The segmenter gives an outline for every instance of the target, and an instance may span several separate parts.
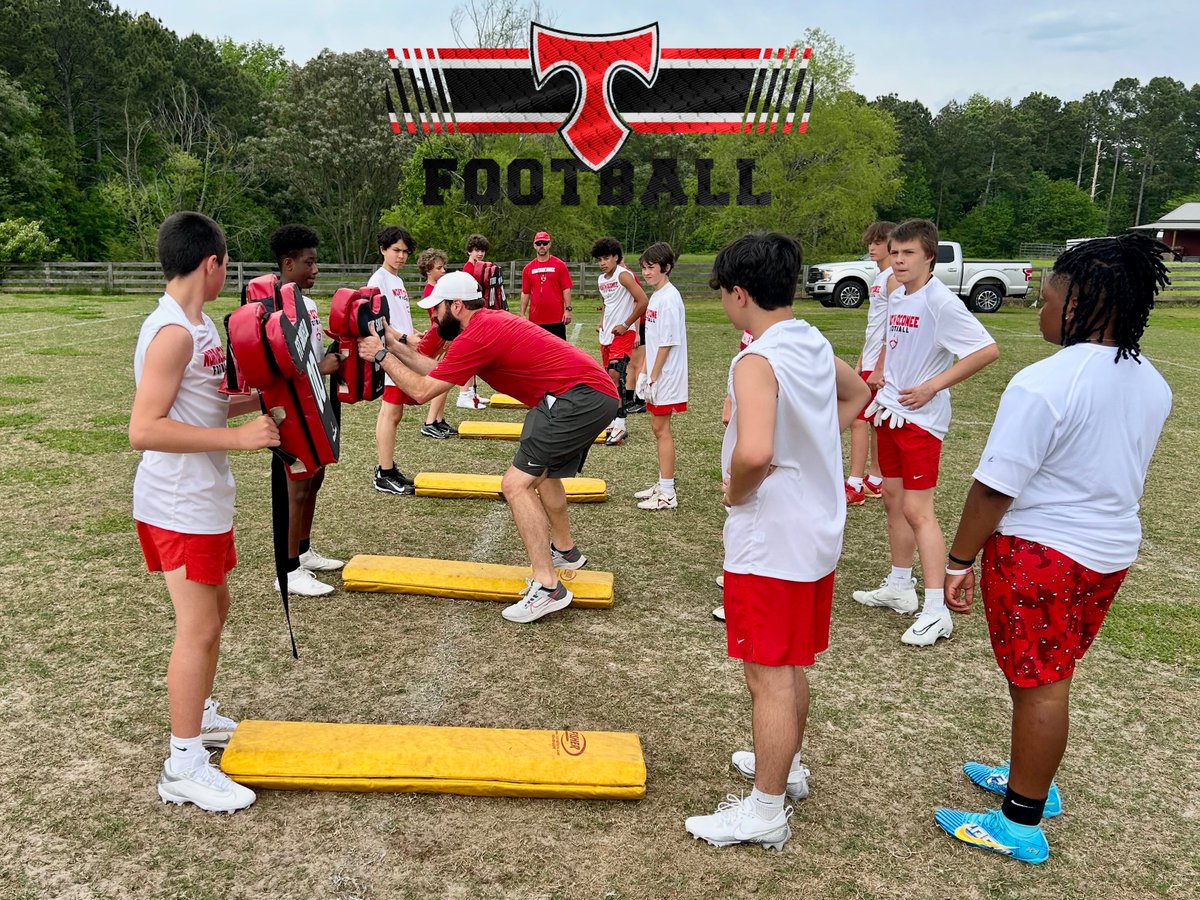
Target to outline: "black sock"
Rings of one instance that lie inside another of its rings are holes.
[[[299,551],[300,555],[303,555],[309,551],[310,547],[310,539],[301,539],[299,543]]]
[[[292,572],[297,570],[300,568],[299,557],[289,557],[287,564],[287,572]]]
[[[1040,824],[1046,803],[1046,798],[1034,799],[1026,797],[1016,792],[1009,785],[1006,789],[1001,811],[1006,818],[1021,825],[1036,826]]]

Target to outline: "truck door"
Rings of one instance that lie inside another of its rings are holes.
[[[952,244],[939,243],[934,272],[935,277],[942,281],[951,291],[957,294],[961,294],[961,290],[963,275],[963,265],[961,259],[955,260],[955,250]]]

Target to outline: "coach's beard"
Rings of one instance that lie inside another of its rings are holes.
[[[444,341],[449,342],[454,340],[462,331],[462,324],[447,310],[443,315],[438,318],[436,328],[438,336]]]

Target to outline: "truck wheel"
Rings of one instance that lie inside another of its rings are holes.
[[[1005,294],[1004,289],[995,283],[987,282],[975,286],[970,293],[969,308],[975,313],[994,313],[1001,308]]]
[[[829,308],[834,307],[834,302],[832,298],[827,296],[821,296],[818,301],[822,307]]]
[[[841,281],[836,284],[832,295],[833,305],[845,309],[854,309],[860,307],[864,301],[866,292],[866,285],[857,279],[849,278]]]

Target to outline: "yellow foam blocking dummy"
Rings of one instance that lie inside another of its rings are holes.
[[[342,570],[343,589],[347,591],[394,593],[461,599],[514,603],[521,599],[527,588],[526,579],[531,576],[530,567],[409,557],[355,555]],[[573,595],[572,606],[578,608],[612,608],[614,595],[613,574],[581,568],[577,570],[558,570],[559,577]]]
[[[501,488],[502,476],[435,472],[431,473],[419,473],[414,477],[416,496],[467,499],[504,499]],[[607,500],[606,483],[603,479],[573,477],[561,480],[568,502],[601,502]]]
[[[517,422],[462,421],[458,426],[459,437],[466,439],[476,439],[519,440],[522,431],[523,423]],[[604,437],[603,430],[597,437],[593,443],[604,443]]]
[[[242,720],[221,758],[221,768],[235,781],[254,788],[371,792],[415,792],[460,794],[478,796],[596,799],[642,799],[645,795],[646,770],[639,738],[634,733],[498,729],[396,725],[318,723]]]
[[[495,393],[490,397],[488,407],[494,409],[529,409],[526,405],[516,398],[506,394],[500,393]]]

